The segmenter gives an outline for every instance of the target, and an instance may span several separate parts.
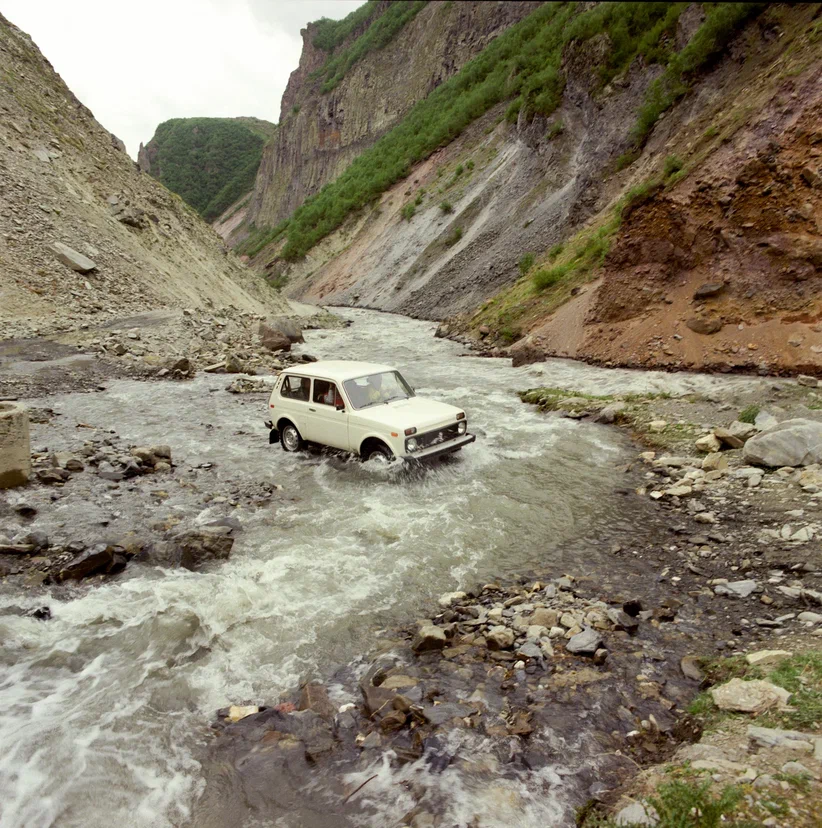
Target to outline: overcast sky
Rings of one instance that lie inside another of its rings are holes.
[[[7,19],[28,33],[77,97],[92,110],[98,121],[126,142],[129,153],[136,158],[139,143],[150,140],[157,125],[168,118],[195,116],[254,116],[275,122],[279,119],[280,101],[291,71],[297,67],[302,43],[299,31],[307,22],[323,17],[341,19],[365,0],[142,0],[128,4],[117,0],[0,0],[0,10]]]

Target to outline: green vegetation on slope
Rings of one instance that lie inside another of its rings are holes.
[[[320,91],[327,94],[337,86],[351,67],[371,51],[381,49],[391,42],[400,30],[421,11],[428,0],[414,0],[406,2],[398,2],[391,5],[380,15],[374,19],[360,36],[340,52],[330,57],[317,74],[325,78]],[[326,44],[334,44],[333,48],[337,45],[361,23],[372,18],[376,9],[369,3],[353,12],[341,21],[322,20],[323,27],[314,38],[314,45],[324,44],[319,48],[327,49]]]
[[[317,28],[312,42],[314,46],[330,53],[355,31],[359,26],[363,25],[373,17],[377,10],[378,5],[377,0],[367,0],[367,2],[350,13],[344,18],[340,20],[332,20],[328,18],[322,18],[312,24]]]
[[[256,119],[190,118],[169,120],[159,125],[152,142],[157,148],[156,163],[159,180],[167,187],[178,194],[207,221],[213,220],[251,189],[261,160],[263,147],[275,128],[273,124]]]
[[[613,47],[599,74],[603,83],[625,69],[638,54],[648,61],[666,61],[665,77],[676,77],[684,85],[690,76],[720,51],[734,33],[764,4],[706,3],[706,20],[689,44],[678,54],[671,51],[675,24],[686,3],[648,3],[626,2],[602,3],[581,12],[579,4],[558,2],[542,5],[530,15],[499,36],[459,72],[417,104],[399,124],[359,157],[336,179],[304,203],[289,220],[273,230],[257,229],[246,251],[253,254],[285,233],[288,238],[281,255],[291,261],[299,258],[324,237],[335,230],[353,212],[373,202],[383,191],[408,174],[412,166],[455,139],[470,123],[501,102],[511,100],[509,118],[551,114],[560,103],[564,82],[561,67],[563,49],[573,40],[585,40],[607,31]],[[654,113],[648,108],[652,102],[657,117],[677,99],[670,95],[660,98],[652,85],[653,96],[643,110],[644,125]]]

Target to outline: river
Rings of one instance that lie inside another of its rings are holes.
[[[515,391],[542,384],[602,393],[633,390],[699,391],[749,380],[605,370],[563,360],[512,370],[509,361],[463,356],[461,345],[433,338],[434,324],[374,312],[346,310],[351,328],[307,332],[303,350],[322,358],[364,359],[397,365],[421,394],[465,407],[476,441],[453,460],[421,474],[397,474],[311,453],[289,455],[266,441],[264,404],[224,394],[225,377],[201,375],[189,383],[114,381],[105,393],[61,395],[35,401],[61,414],[61,425],[34,425],[34,443],[77,445],[76,421],[108,427],[133,444],[165,442],[173,447],[178,480],[213,480],[213,491],[228,492],[259,482],[283,486],[278,498],[267,508],[231,507],[231,496],[207,503],[187,487],[174,487],[161,507],[147,498],[130,511],[110,495],[91,502],[79,491],[42,518],[48,531],[91,539],[101,523],[123,532],[162,516],[175,515],[182,526],[196,526],[229,514],[243,525],[229,562],[202,574],[131,565],[122,576],[78,593],[74,599],[0,593],[0,606],[50,604],[54,618],[46,623],[22,617],[0,617],[0,811],[4,828],[59,826],[175,826],[188,824],[203,786],[200,762],[214,710],[229,703],[270,702],[305,676],[322,675],[372,649],[378,630],[425,614],[438,594],[493,577],[503,577],[546,562],[568,567],[555,551],[564,540],[597,527],[631,521],[612,496],[631,447],[617,430],[545,415],[519,401]],[[546,825],[551,803],[485,810],[482,827]],[[587,566],[608,566],[605,553]]]

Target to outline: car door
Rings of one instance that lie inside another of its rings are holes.
[[[294,374],[286,374],[280,384],[279,393],[281,400],[281,408],[276,417],[283,415],[291,419],[304,439],[309,439],[306,434],[306,429],[308,425],[307,417],[309,411],[311,396],[311,382],[310,378]]]
[[[306,430],[301,433],[306,440],[344,450],[349,450],[348,411],[338,385],[332,381],[314,378],[311,399],[306,414]]]

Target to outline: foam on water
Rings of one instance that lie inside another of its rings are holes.
[[[547,561],[559,542],[600,522],[619,520],[619,504],[605,496],[620,482],[617,466],[626,446],[612,429],[547,416],[519,402],[515,391],[538,384],[565,385],[597,394],[617,390],[705,390],[751,380],[611,372],[561,360],[512,371],[507,361],[458,357],[460,346],[432,338],[432,324],[360,311],[345,312],[356,322],[350,329],[306,333],[309,353],[397,364],[421,393],[465,407],[478,440],[455,460],[421,474],[407,474],[313,454],[288,455],[268,444],[262,424],[266,408],[223,393],[225,378],[205,375],[186,383],[113,382],[106,394],[62,394],[45,402],[64,416],[48,427],[35,426],[35,440],[77,447],[76,421],[114,429],[128,442],[171,444],[179,474],[207,462],[218,484],[280,483],[284,498],[263,509],[205,504],[177,487],[161,508],[195,527],[229,513],[244,525],[228,562],[210,572],[165,571],[133,565],[121,576],[68,601],[48,599],[54,618],[46,623],[14,616],[0,618],[0,822],[5,826],[160,826],[184,824],[202,787],[198,760],[213,710],[230,702],[270,702],[304,675],[321,674],[373,648],[375,631],[426,613],[437,594]],[[494,768],[466,773],[454,766],[429,782],[451,796],[449,820],[466,825],[476,813],[482,826],[547,826],[562,802],[562,766],[528,777],[499,777]],[[129,515],[114,497],[81,506],[68,497],[42,518],[47,531],[93,541],[103,520],[122,533],[156,519],[157,508],[149,498]],[[377,826],[403,810],[397,776],[383,767],[364,790]],[[44,599],[0,593],[0,606],[42,604]],[[427,772],[417,762],[401,772],[410,775]]]

